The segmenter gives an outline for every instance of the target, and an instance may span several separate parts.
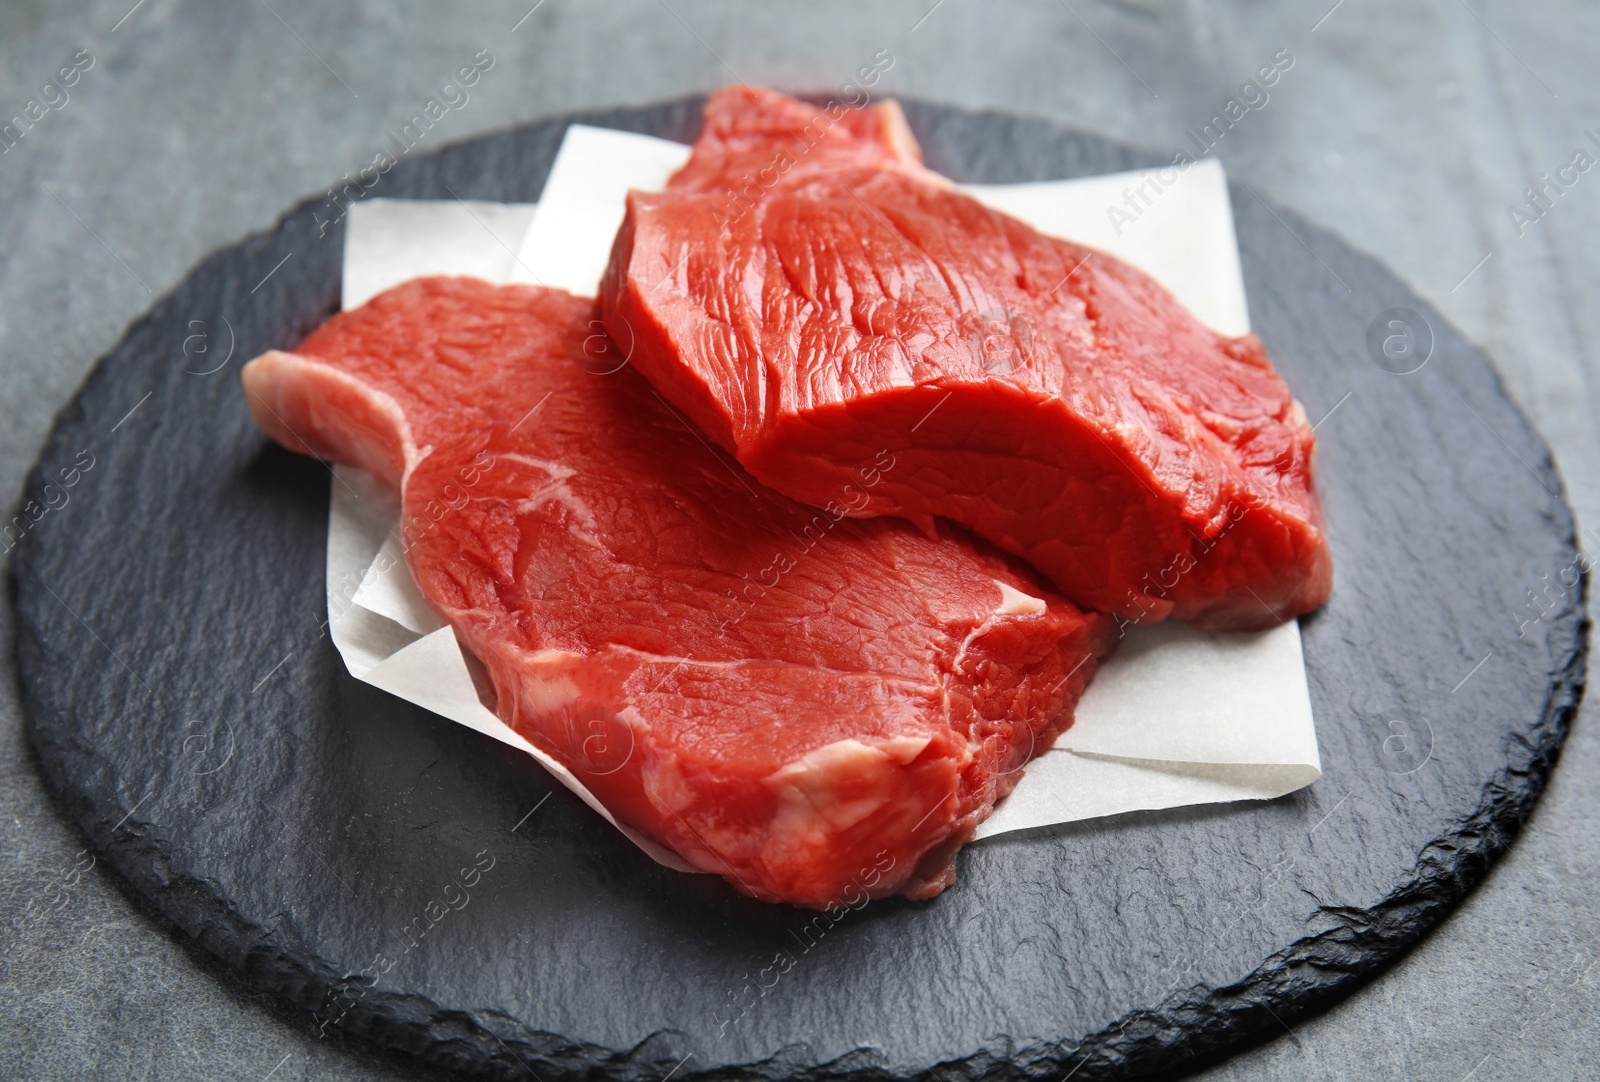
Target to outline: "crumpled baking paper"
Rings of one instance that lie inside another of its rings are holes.
[[[1276,797],[1313,783],[1321,772],[1297,623],[1291,622],[1262,633],[1204,633],[1178,622],[1129,627],[1117,652],[1105,662],[1077,708],[1075,724],[1027,767],[1025,776],[977,833],[981,837],[1128,812]],[[493,282],[531,282],[594,295],[630,188],[658,189],[687,156],[686,146],[628,133],[578,126],[569,129],[538,206],[378,200],[352,206],[344,262],[346,308],[410,277],[470,273]],[[416,590],[398,545],[399,502],[362,472],[338,466],[331,500],[327,574],[331,636],[352,676],[529,753],[610,822],[616,822],[572,773],[503,724],[480,701],[455,637]],[[963,187],[969,194],[1040,229],[1108,251],[1152,274],[1212,328],[1230,335],[1248,331],[1248,314],[1223,169],[1210,159],[1161,177],[1137,173],[1017,185]],[[620,824],[615,825],[662,865],[693,871],[681,858]],[[1128,208],[1130,197],[1140,210],[1134,221],[1107,213],[1111,205]],[[507,238],[526,222],[520,244]]]

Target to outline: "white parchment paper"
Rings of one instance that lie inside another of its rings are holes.
[[[460,201],[439,202],[378,199],[353,206],[347,226],[341,300],[343,309],[358,307],[373,296],[420,274],[415,268],[426,267],[425,274],[471,276],[494,282],[508,281],[519,249],[533,216],[534,205]]]
[[[1139,810],[1273,798],[1309,784],[1321,775],[1297,623],[1268,631],[1243,634],[1201,633],[1181,623],[1132,628],[1083,696],[1074,726],[1027,768],[1026,776],[979,831],[979,837]],[[537,208],[442,202],[376,201],[352,206],[345,255],[345,301],[347,308],[400,281],[429,273],[469,273],[493,282],[535,282],[593,296],[605,266],[628,188],[658,189],[686,158],[688,147],[648,137],[575,125],[569,130]],[[332,489],[327,572],[332,637],[353,676],[531,754],[608,820],[614,820],[570,772],[504,725],[480,703],[454,636],[420,596],[404,564],[397,538],[398,503],[360,472],[340,467]],[[1152,274],[1212,328],[1231,335],[1248,331],[1248,316],[1225,178],[1219,163],[1206,159],[1154,190],[1147,175],[1130,174],[1020,185],[964,187],[968,193],[1043,230],[1106,250]],[[1145,196],[1137,220],[1114,226],[1106,209],[1143,183]],[[673,868],[692,870],[677,856],[619,825],[650,856]],[[519,246],[505,236],[520,221],[528,223]]]

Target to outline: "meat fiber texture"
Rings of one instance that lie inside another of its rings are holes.
[[[271,351],[247,365],[243,378],[253,415],[267,433],[290,449],[363,468],[400,491],[405,557],[423,594],[482,665],[497,714],[513,729],[568,767],[617,819],[758,898],[824,908],[858,895],[929,897],[954,881],[954,854],[1020,777],[1024,763],[1070,723],[1074,705],[1116,633],[1110,618],[1081,611],[1019,562],[956,528],[937,525],[931,535],[895,519],[854,520],[845,515],[902,466],[875,448],[821,508],[804,506],[765,488],[702,439],[599,335],[591,302],[534,286],[495,287],[473,279],[429,278],[409,282],[331,320],[292,352]]]
[[[963,194],[925,167],[897,106],[824,110],[769,91],[732,87],[712,95],[692,158],[661,193],[631,192],[599,298],[607,327],[655,387],[764,483],[807,503],[825,503],[864,454],[887,448],[899,465],[852,515],[899,515],[932,531],[935,516],[953,520],[1033,564],[1078,604],[1142,623],[1176,617],[1209,629],[1265,628],[1322,604],[1331,588],[1331,562],[1313,481],[1313,432],[1255,337],[1223,337],[1206,328],[1151,277],[1102,252],[1048,236]]]

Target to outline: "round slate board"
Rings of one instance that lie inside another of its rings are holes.
[[[878,902],[838,919],[743,899],[716,879],[659,868],[522,755],[350,679],[323,631],[327,468],[272,447],[249,421],[235,377],[244,358],[295,342],[337,308],[342,229],[325,198],[305,203],[272,229],[211,257],[129,331],[62,414],[26,490],[14,567],[19,661],[34,748],[57,797],[132,889],[253,984],[282,996],[316,1031],[359,1034],[455,1068],[510,1078],[823,1078],[1128,1077],[1187,1068],[1274,1033],[1361,982],[1433,926],[1501,853],[1541,792],[1581,693],[1586,647],[1584,565],[1550,454],[1505,395],[1489,361],[1373,260],[1238,185],[1232,197],[1255,327],[1318,427],[1320,476],[1338,573],[1332,602],[1302,623],[1325,775],[1313,788],[1272,802],[1145,813],[1001,837],[965,850],[956,886],[931,903]],[[550,121],[406,159],[375,183],[372,196],[534,200],[571,120],[689,139],[698,125],[698,101]],[[963,181],[1025,181],[1123,170],[1163,160],[1039,121],[913,105],[908,114],[933,166]]]

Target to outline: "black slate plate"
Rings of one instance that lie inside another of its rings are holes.
[[[323,198],[207,261],[131,329],[62,414],[27,488],[14,567],[20,665],[33,745],[57,798],[132,889],[251,982],[284,998],[317,1030],[360,1034],[452,1067],[512,1078],[820,1078],[1129,1077],[1186,1068],[1283,1027],[1355,986],[1434,925],[1501,853],[1539,795],[1582,691],[1587,629],[1573,526],[1549,452],[1507,398],[1488,360],[1373,260],[1239,187],[1233,195],[1254,324],[1319,428],[1321,477],[1339,577],[1332,602],[1302,624],[1326,776],[1313,788],[1270,803],[1146,814],[1004,837],[964,851],[958,885],[932,903],[879,902],[838,920],[741,899],[716,879],[662,870],[518,754],[350,679],[322,631],[327,470],[269,446],[248,420],[236,383],[238,364],[267,347],[289,347],[337,306],[342,229]],[[697,102],[549,121],[405,160],[373,185],[374,196],[533,200],[569,119],[686,138],[697,128]],[[920,106],[908,110],[932,164],[961,180],[1022,181],[1122,170],[1163,160],[1038,121]],[[1413,351],[1389,359],[1382,339],[1408,332]]]

